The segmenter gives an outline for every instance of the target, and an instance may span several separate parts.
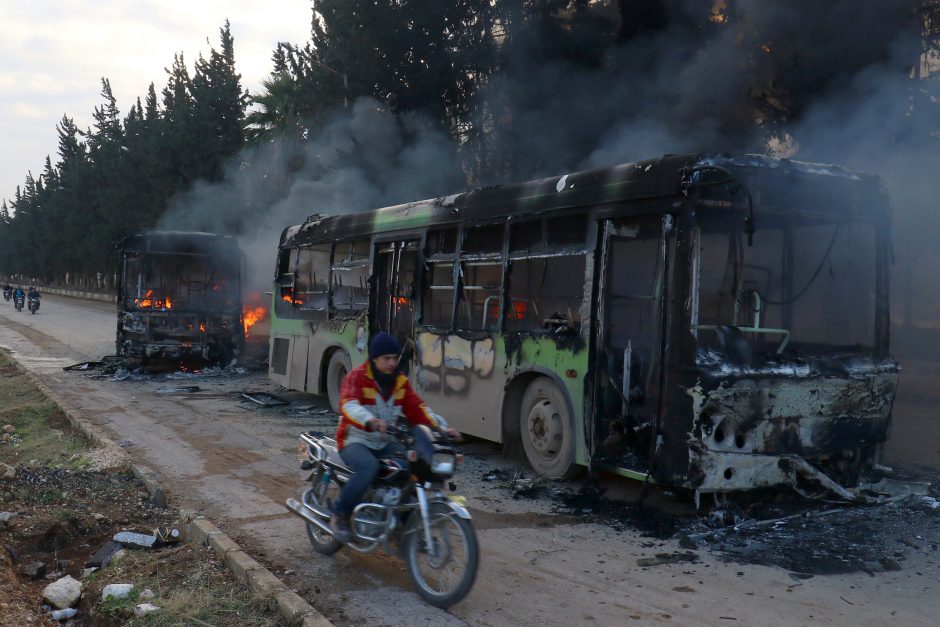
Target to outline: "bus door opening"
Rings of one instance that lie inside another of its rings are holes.
[[[648,473],[648,463],[657,434],[660,370],[663,356],[662,327],[666,287],[665,282],[668,253],[668,231],[672,216],[656,216],[651,218],[606,220],[602,225],[602,262],[598,267],[601,296],[598,300],[598,316],[595,372],[599,373],[596,380],[592,445],[592,458],[603,465]]]
[[[370,327],[372,335],[382,330],[396,336],[403,349],[401,364],[402,371],[408,374],[413,353],[413,337],[414,305],[416,286],[416,275],[419,244],[419,240],[406,240],[395,242],[384,242],[376,245],[374,269],[374,282],[372,316]]]

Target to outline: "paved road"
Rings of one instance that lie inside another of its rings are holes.
[[[771,624],[933,625],[940,610],[936,567],[925,564],[923,574],[915,574],[907,562],[903,571],[868,576],[864,574],[817,577],[802,584],[778,568],[725,563],[701,551],[696,562],[638,568],[636,559],[682,550],[675,541],[654,541],[626,528],[589,523],[553,512],[551,499],[514,499],[503,483],[482,481],[483,476],[496,467],[510,476],[524,468],[501,460],[495,447],[481,443],[469,447],[470,459],[458,482],[471,501],[482,549],[481,569],[474,591],[448,613],[427,606],[410,590],[400,561],[383,555],[320,557],[308,547],[302,522],[284,511],[283,500],[300,492],[302,481],[295,452],[296,434],[310,428],[331,429],[336,417],[318,412],[326,405],[317,398],[300,396],[291,411],[257,411],[239,402],[239,392],[247,389],[276,390],[260,375],[110,381],[62,371],[61,366],[111,353],[115,320],[113,305],[48,296],[37,316],[15,312],[10,304],[0,301],[0,341],[26,368],[43,376],[64,401],[123,443],[138,462],[151,466],[170,488],[171,498],[185,509],[209,516],[337,624],[361,625],[472,625]],[[201,387],[195,394],[167,394],[165,388],[183,384]]]

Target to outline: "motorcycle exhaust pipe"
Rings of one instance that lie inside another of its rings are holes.
[[[314,525],[326,533],[331,533],[329,526],[326,522],[316,517],[310,508],[293,498],[288,498],[285,504],[287,508],[293,513],[307,522]]]

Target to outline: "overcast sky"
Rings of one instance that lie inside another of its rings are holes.
[[[302,43],[309,39],[311,10],[310,0],[0,0],[0,193],[0,198],[13,199],[16,185],[22,185],[29,170],[37,177],[42,171],[46,155],[58,162],[56,125],[66,113],[83,129],[91,125],[93,109],[102,103],[100,78],[109,78],[122,118],[139,96],[143,101],[151,81],[159,92],[166,83],[165,68],[171,66],[174,53],[183,51],[189,70],[200,53],[207,57],[211,47],[219,48],[219,30],[228,18],[235,43],[236,69],[241,74],[243,87],[256,92],[271,70],[270,56],[278,40]]]

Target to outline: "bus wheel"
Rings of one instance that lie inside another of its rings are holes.
[[[571,415],[563,391],[550,378],[540,377],[530,383],[522,399],[520,417],[520,428],[522,443],[527,458],[534,471],[543,476],[554,479],[569,478],[575,475],[579,469],[575,459],[575,441]]]
[[[331,407],[334,412],[339,413],[340,409],[340,392],[342,381],[351,368],[350,360],[342,350],[337,350],[332,355],[328,365],[326,379],[326,389],[329,402]]]

